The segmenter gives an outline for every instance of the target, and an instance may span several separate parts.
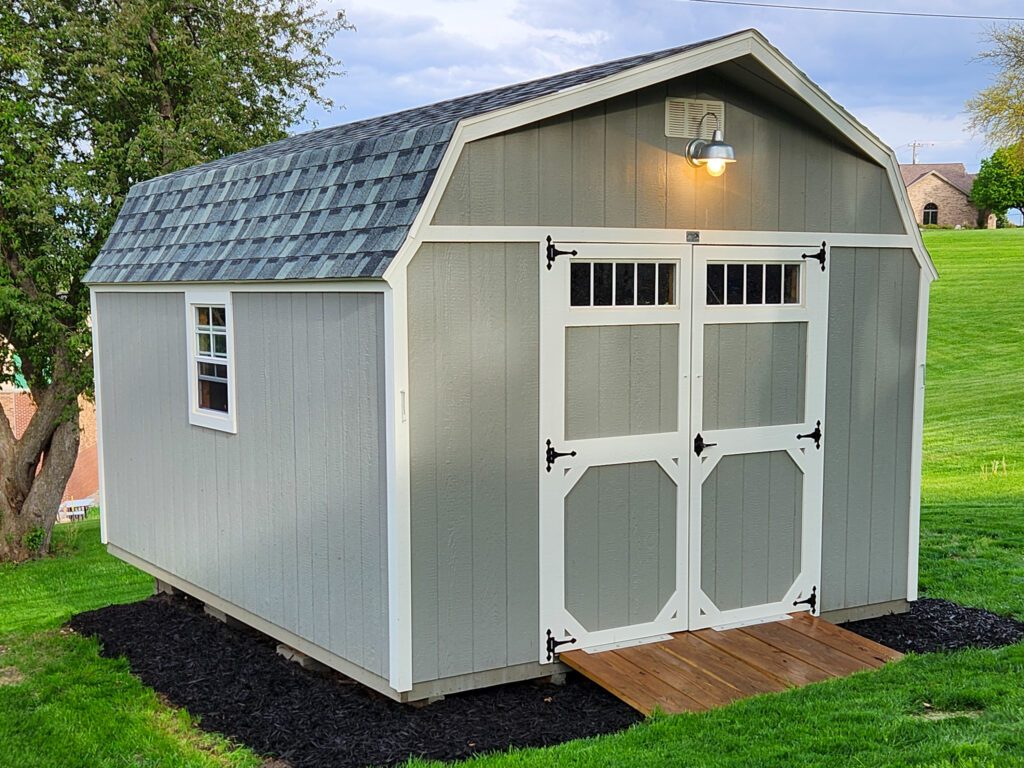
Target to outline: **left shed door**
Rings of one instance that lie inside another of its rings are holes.
[[[549,661],[550,641],[574,641],[560,648],[586,648],[633,641],[687,628],[686,520],[688,475],[685,447],[688,426],[690,327],[689,245],[557,244],[565,253],[548,262],[546,245],[540,251],[540,443],[537,454],[540,477],[540,600],[541,662]]]

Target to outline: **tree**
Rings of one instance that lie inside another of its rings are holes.
[[[995,151],[992,156],[983,160],[974,181],[971,193],[972,204],[980,210],[986,210],[1003,215],[1009,209],[1016,209],[1024,216],[1024,165],[1019,158],[1021,154],[1017,148],[1002,148]]]
[[[12,383],[20,372],[27,383],[38,410],[19,439],[0,409],[0,559],[18,560],[48,548],[50,531],[78,450],[78,397],[92,393],[88,291],[80,281],[104,242],[129,188],[139,181],[282,138],[301,119],[309,102],[330,106],[320,89],[339,69],[327,46],[338,31],[351,28],[342,10],[333,15],[317,10],[315,0],[5,0],[0,6],[0,383]]]
[[[982,132],[992,147],[1013,147],[1020,160],[1024,162],[1024,24],[990,28],[987,37],[993,47],[979,55],[980,60],[993,62],[1000,68],[992,85],[967,102],[967,109],[971,117],[970,125],[973,130]]]

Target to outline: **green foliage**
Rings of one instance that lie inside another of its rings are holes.
[[[29,529],[23,537],[23,543],[26,549],[32,552],[37,552],[44,542],[46,533],[42,527],[36,526]]]
[[[980,55],[980,59],[994,63],[999,70],[994,82],[967,102],[967,110],[971,117],[971,128],[984,133],[992,146],[1001,147],[1014,147],[1019,159],[1024,161],[1024,24],[1011,24],[1002,26],[992,26],[987,35],[991,48]]]
[[[971,190],[971,202],[981,210],[988,210],[1004,216],[1007,209],[1017,209],[1024,215],[1024,163],[1019,158],[1017,149],[1002,148],[995,151],[992,156],[983,160]]]

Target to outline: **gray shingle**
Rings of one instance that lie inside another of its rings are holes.
[[[129,192],[103,249],[85,277],[87,283],[300,279],[379,278],[402,245],[430,187],[459,120],[519,104],[683,52],[713,41],[705,42],[632,57],[401,112],[301,134],[135,185]]]

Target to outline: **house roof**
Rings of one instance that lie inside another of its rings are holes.
[[[900,171],[905,185],[909,187],[929,174],[935,173],[965,194],[970,195],[975,175],[967,173],[963,163],[944,163],[942,164],[900,164]]]
[[[424,200],[459,121],[543,97],[723,39],[715,39],[586,67],[578,70],[383,116],[292,136],[280,141],[133,185],[105,245],[84,279],[89,283],[115,283],[357,278],[379,278],[402,245]]]

